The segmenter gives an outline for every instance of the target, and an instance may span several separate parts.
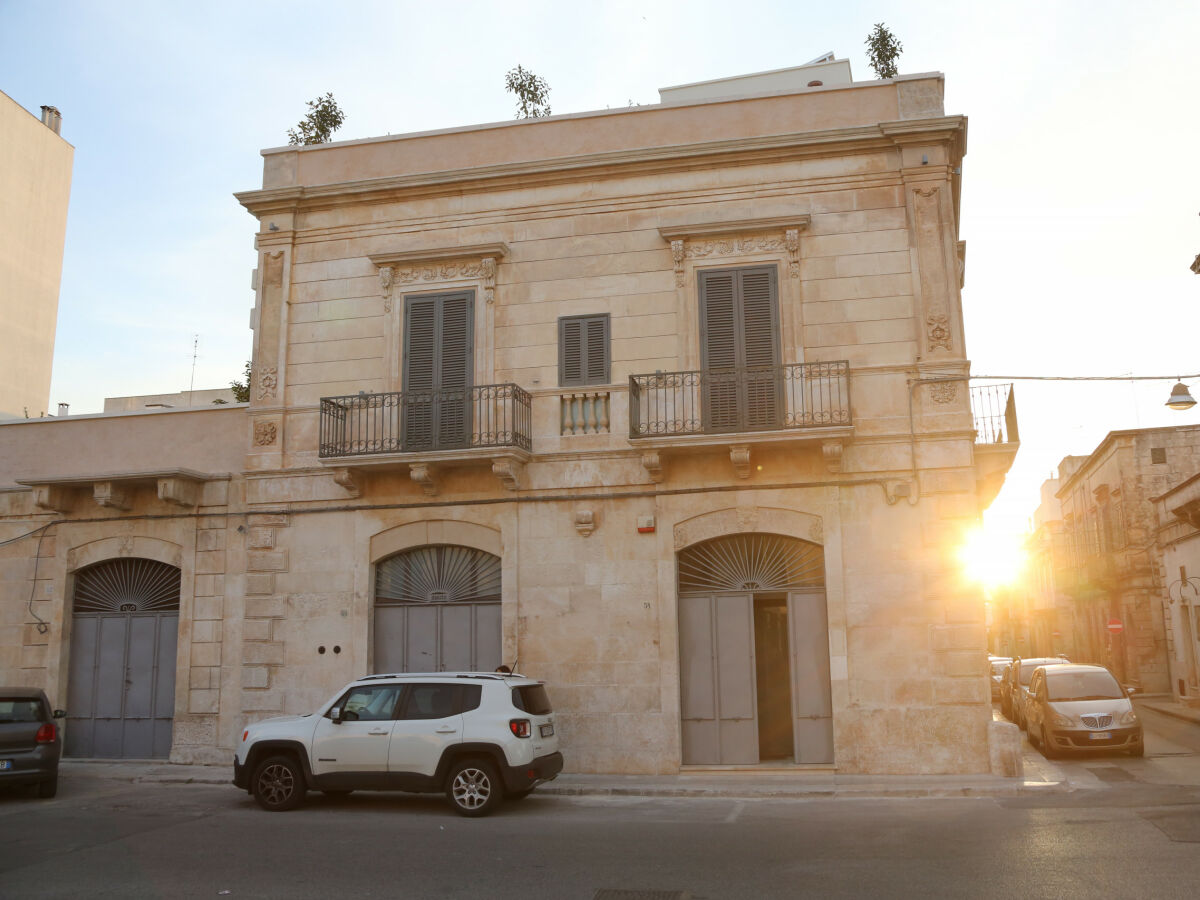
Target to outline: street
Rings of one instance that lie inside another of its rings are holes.
[[[0,795],[0,895],[7,897],[246,897],[589,898],[940,897],[1195,897],[1200,872],[1200,726],[1142,710],[1148,740],[1146,758],[1106,757],[1039,763],[1037,751],[1026,747],[1026,762],[1043,775],[1054,765],[1075,789],[967,799],[767,799],[537,795],[478,821],[457,817],[440,797],[362,793],[339,799],[313,794],[298,812],[268,814],[233,786],[130,783],[92,776],[63,779],[57,799],[41,802],[24,793]]]

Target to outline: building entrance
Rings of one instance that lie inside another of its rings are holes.
[[[689,765],[753,765],[761,762],[832,763],[833,751],[827,615],[825,606],[823,551],[819,545],[778,535],[748,534],[715,539],[684,550],[679,555],[679,619],[683,763]]]

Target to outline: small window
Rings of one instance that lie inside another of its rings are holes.
[[[552,711],[550,700],[544,686],[540,684],[516,687],[512,689],[512,702],[514,707],[533,715],[549,715]]]
[[[481,694],[482,690],[481,685],[466,685],[460,686],[461,696],[460,712],[467,712],[479,708],[481,701]]]
[[[352,688],[336,706],[340,706],[343,719],[349,721],[375,721],[390,720],[394,718],[396,704],[402,689],[402,685],[371,685]]]
[[[458,709],[458,698],[459,686],[446,684],[415,684],[411,686],[400,718],[408,720],[421,719],[440,719],[455,715]]]
[[[1152,464],[1165,464],[1167,461],[1165,448],[1151,448],[1151,460]]]
[[[559,319],[559,382],[561,386],[575,386],[595,384],[608,384],[610,379],[610,343],[609,314],[563,317]]]

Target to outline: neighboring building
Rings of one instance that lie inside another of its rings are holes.
[[[1171,672],[1171,689],[1177,700],[1189,705],[1200,707],[1200,473],[1154,499],[1158,514],[1158,545],[1161,553],[1164,612],[1167,626]]]
[[[74,148],[60,136],[61,116],[54,107],[42,107],[41,121],[0,91],[0,419],[45,416],[49,411],[49,395]]]
[[[260,225],[251,404],[0,425],[0,540],[31,536],[0,545],[0,679],[44,685],[69,710],[67,753],[226,762],[246,720],[307,710],[364,672],[509,666],[549,682],[570,771],[644,773],[767,762],[854,773],[976,773],[989,771],[991,723],[982,596],[964,582],[954,550],[999,487],[1018,447],[1010,390],[969,391],[960,297],[964,251],[957,227],[966,118],[944,114],[939,73],[853,84],[846,61],[822,60],[817,66],[666,91],[661,104],[264,152],[263,188],[237,195]],[[975,417],[971,399],[994,400]]]
[[[231,404],[236,402],[232,389],[205,389],[164,394],[104,398],[103,412],[110,413],[129,412],[150,409],[175,409],[205,407],[214,405]]]
[[[1116,431],[1111,432],[1073,473],[1063,478],[1057,497],[1061,504],[1064,528],[1071,541],[1072,560],[1065,591],[1071,596],[1074,609],[1072,661],[1107,664],[1125,681],[1151,693],[1170,691],[1167,632],[1164,623],[1164,585],[1155,542],[1159,521],[1153,500],[1200,469],[1200,425]]]

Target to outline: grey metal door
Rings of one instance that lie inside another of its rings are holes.
[[[180,569],[148,559],[122,559],[94,565],[77,574],[74,599],[64,752],[67,756],[91,758],[168,758],[172,737],[179,598]]]
[[[376,564],[373,667],[375,672],[493,671],[503,660],[501,622],[501,562],[498,556],[471,548],[451,545],[431,545],[399,553]]]
[[[721,764],[754,764],[759,763],[757,707],[755,676],[753,595],[680,596],[679,603],[681,700],[683,763],[690,765]]]
[[[792,592],[788,596],[788,613],[794,719],[794,753],[796,763],[833,763],[832,707],[829,662],[829,644],[826,599],[823,591]]]

